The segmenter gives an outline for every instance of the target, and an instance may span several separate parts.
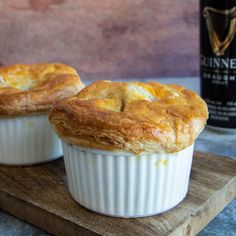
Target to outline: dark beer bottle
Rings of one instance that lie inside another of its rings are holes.
[[[208,105],[209,115],[208,125],[210,126],[222,128],[228,130],[236,129],[236,0],[200,0],[200,67],[201,89],[201,95]]]

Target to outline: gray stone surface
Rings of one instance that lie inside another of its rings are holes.
[[[227,156],[236,159],[236,133],[225,133],[217,131],[212,130],[207,128],[201,134],[196,142],[195,146],[195,150],[204,151],[214,153],[218,155]],[[202,230],[197,236],[236,236],[236,198]],[[0,211],[0,236],[17,235],[17,236],[26,235],[43,235],[41,236],[48,235],[47,233],[16,218],[12,216],[7,213]],[[161,80],[161,82],[170,83],[178,83],[184,85],[189,88],[199,92],[199,83],[198,79],[189,79],[169,79]]]
[[[236,200],[234,200],[219,214],[197,235],[199,236],[236,236]]]
[[[219,131],[215,131],[207,127],[202,133],[198,139],[195,145],[195,150],[203,151],[213,153],[218,155],[227,156],[232,158],[236,160],[236,133],[224,133]],[[236,236],[236,199],[234,199],[228,206],[209,223],[197,236]]]
[[[0,235],[3,236],[29,236],[27,235],[34,236],[46,236],[49,235],[45,232],[33,226],[26,223],[7,213],[2,211],[0,211]]]

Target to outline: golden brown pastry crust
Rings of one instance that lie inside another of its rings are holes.
[[[16,64],[0,68],[0,116],[21,115],[35,113],[40,113],[48,111],[52,104],[61,99],[74,95],[80,91],[84,86],[75,70],[67,65],[61,64]]]
[[[154,82],[145,83],[137,82],[122,82],[98,81],[85,88],[77,95],[59,102],[53,107],[49,114],[49,118],[56,131],[61,138],[68,143],[84,147],[89,147],[105,150],[119,150],[137,153],[146,152],[166,152],[171,153],[179,151],[191,145],[195,140],[204,127],[208,117],[208,113],[206,104],[197,94],[178,85],[164,85]]]

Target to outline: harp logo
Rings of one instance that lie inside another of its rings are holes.
[[[205,7],[203,10],[203,15],[205,19],[211,45],[213,53],[218,56],[222,56],[226,53],[225,52],[231,43],[235,36],[236,30],[236,7],[226,10],[220,10],[210,7]]]

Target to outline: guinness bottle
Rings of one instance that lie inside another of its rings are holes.
[[[200,66],[201,88],[201,95],[208,105],[209,115],[208,125],[222,128],[230,130],[235,129],[236,131],[236,0],[200,0]]]

